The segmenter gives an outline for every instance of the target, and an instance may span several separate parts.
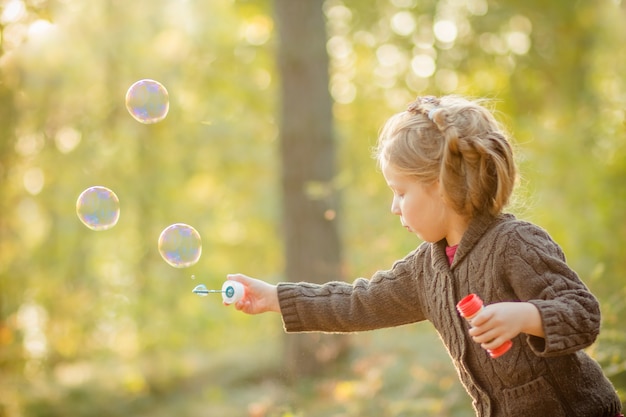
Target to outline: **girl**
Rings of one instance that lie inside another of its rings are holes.
[[[512,149],[494,116],[480,102],[454,96],[419,98],[404,111],[388,120],[379,137],[376,156],[384,177],[393,194],[391,211],[400,217],[401,225],[425,241],[389,270],[376,272],[369,280],[360,278],[351,283],[332,282],[322,285],[306,283],[281,283],[276,286],[238,273],[227,277],[246,286],[246,296],[235,304],[237,309],[249,314],[273,311],[281,314],[286,332],[351,332],[375,329],[428,320],[435,326],[456,367],[462,383],[471,397],[477,416],[615,417],[621,415],[621,404],[615,390],[597,363],[582,350],[595,341],[600,329],[600,312],[597,300],[566,263],[562,250],[543,229],[502,212],[510,197],[516,178]],[[457,313],[456,304],[471,292],[485,300],[486,307],[472,319],[472,327]],[[495,349],[511,338],[513,347],[502,356],[492,359],[486,351]]]

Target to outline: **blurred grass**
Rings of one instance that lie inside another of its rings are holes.
[[[236,417],[396,417],[420,415],[458,417],[474,416],[470,400],[458,380],[455,370],[434,329],[427,323],[349,335],[353,348],[348,356],[333,363],[316,376],[289,382],[282,367],[282,331],[274,315],[250,317],[229,311],[225,317],[234,325],[229,338],[223,337],[212,346],[200,343],[195,347],[176,352],[137,355],[136,359],[123,363],[119,361],[61,364],[45,379],[39,376],[30,382],[26,371],[24,380],[10,380],[0,376],[4,395],[0,416],[19,415],[26,417],[83,417],[108,416],[165,417],[174,415]],[[594,350],[589,353],[600,357],[611,352]],[[22,405],[8,399],[13,395],[24,400]]]
[[[18,385],[25,402],[22,414],[27,417],[96,416],[145,416],[156,417],[177,415],[233,417],[237,416],[268,417],[308,416],[312,417],[397,416],[421,415],[463,417],[473,415],[469,399],[457,380],[455,371],[434,331],[425,324],[349,335],[354,348],[350,356],[335,363],[318,376],[288,383],[281,367],[281,337],[273,337],[247,344],[235,339],[227,347],[206,352],[197,350],[178,353],[171,357],[142,357],[140,362],[95,364],[99,369],[90,369],[84,381],[71,386],[59,385],[60,367],[44,382],[30,387],[25,381]],[[81,372],[80,364],[74,364],[73,372]]]

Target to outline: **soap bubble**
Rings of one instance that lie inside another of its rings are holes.
[[[156,81],[148,79],[144,79],[136,82],[129,88],[126,94],[126,107],[132,117],[139,122],[145,124],[152,124],[162,121],[167,115],[169,108],[169,98],[167,90],[163,85]]]
[[[119,220],[120,212],[120,207],[118,198],[115,193],[106,187],[98,186],[93,186],[83,191],[79,196],[76,203],[76,212],[81,222],[91,230],[100,231],[109,229],[115,226]]]
[[[165,261],[170,265],[176,268],[184,268],[194,265],[200,259],[202,248],[200,234],[192,227],[186,224],[178,223],[169,226],[161,232],[158,242],[158,250]]]

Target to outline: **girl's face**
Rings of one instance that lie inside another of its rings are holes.
[[[382,169],[383,175],[388,185],[394,193],[391,208],[392,213],[400,216],[401,223],[408,231],[415,234],[421,239],[428,242],[435,242],[448,237],[450,230],[450,215],[452,211],[445,203],[439,192],[439,183],[426,184],[398,171],[391,163],[382,163]]]

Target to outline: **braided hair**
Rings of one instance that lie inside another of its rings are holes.
[[[441,97],[423,96],[410,103],[407,110],[391,117],[383,127],[379,137],[376,154],[379,164],[389,163],[401,172],[425,183],[439,182],[445,201],[458,213],[469,218],[485,213],[496,216],[507,205],[516,181],[516,171],[512,148],[500,125],[490,110],[483,106],[484,100],[471,100],[457,96],[445,96]]]

